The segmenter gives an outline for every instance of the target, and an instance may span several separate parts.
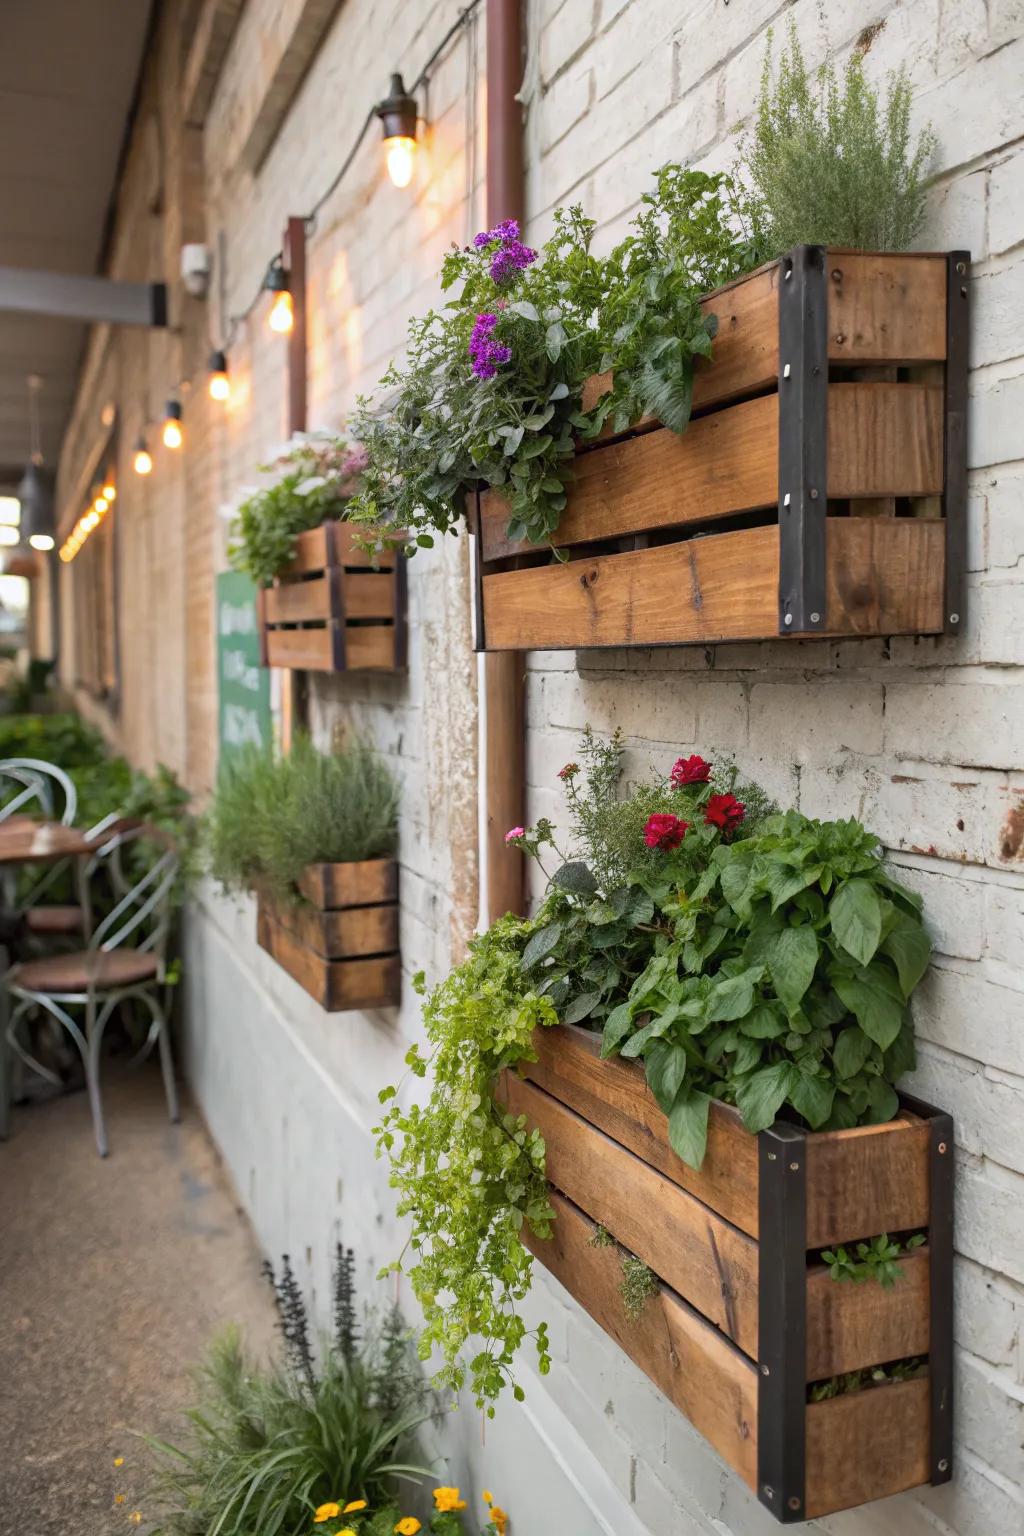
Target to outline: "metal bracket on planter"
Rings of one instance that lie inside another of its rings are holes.
[[[778,311],[779,315],[779,634],[784,635],[821,631],[826,628],[826,574],[828,325],[824,246],[799,246],[780,259]]]
[[[946,541],[945,586],[945,631],[951,635],[962,632],[965,619],[967,546],[967,455],[966,451],[969,325],[969,251],[954,251],[947,255],[946,352],[944,402],[944,484],[943,507]]]
[[[473,647],[475,652],[482,652],[486,650],[483,584],[483,566],[482,521],[479,492],[473,494],[472,504],[467,505],[467,523],[474,540],[473,558],[474,580],[474,607],[473,618],[474,630]]]
[[[759,1318],[757,1496],[782,1524],[805,1520],[806,1360],[806,1132],[781,1121],[758,1136],[759,1174]]]

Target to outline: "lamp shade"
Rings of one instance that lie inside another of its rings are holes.
[[[34,536],[51,538],[55,535],[54,480],[53,472],[31,461],[27,467],[18,488],[17,494],[21,505],[20,530],[23,539],[28,540]]]

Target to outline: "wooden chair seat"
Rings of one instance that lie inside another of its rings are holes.
[[[82,932],[84,924],[84,915],[81,907],[75,904],[32,907],[25,914],[27,929],[32,935],[48,937],[69,935]]]
[[[111,951],[79,951],[68,954],[51,956],[20,965],[10,973],[12,987],[53,994],[85,992],[91,986],[100,991],[114,989],[154,979],[158,974],[159,966],[157,958],[151,954],[123,948]]]

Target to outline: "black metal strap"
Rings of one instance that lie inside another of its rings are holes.
[[[805,1520],[806,1390],[806,1133],[798,1127],[781,1122],[758,1135],[759,1169],[758,1480],[758,1498],[782,1524]]]
[[[967,412],[969,325],[969,251],[953,251],[947,257],[946,348],[944,403],[945,408],[943,509],[946,535],[945,598],[945,631],[953,635],[962,632],[965,620],[967,549]]]
[[[779,475],[778,496],[780,539],[779,597],[779,633],[783,635],[821,631],[826,628],[827,408],[827,300],[824,246],[800,246],[781,258],[779,276]]]

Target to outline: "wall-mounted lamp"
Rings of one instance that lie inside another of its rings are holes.
[[[167,448],[174,450],[180,449],[183,443],[182,414],[182,407],[179,401],[172,399],[167,402],[162,430],[162,441]]]
[[[289,276],[278,256],[269,266],[264,285],[266,290],[275,295],[268,317],[268,322],[271,329],[280,334],[286,334],[292,331],[294,323],[294,306],[289,284]]]
[[[141,476],[145,476],[151,473],[153,465],[152,458],[148,450],[145,436],[141,434],[136,442],[133,459],[133,468],[135,473]]]
[[[393,184],[400,189],[410,185],[414,171],[418,114],[416,100],[406,92],[401,74],[395,73],[391,78],[389,95],[378,104],[375,110],[382,123],[387,169]]]
[[[226,354],[221,350],[216,350],[210,354],[209,365],[208,391],[210,398],[219,402],[226,402],[230,396],[230,383],[228,375]]]

